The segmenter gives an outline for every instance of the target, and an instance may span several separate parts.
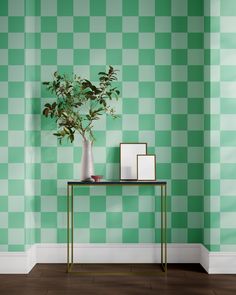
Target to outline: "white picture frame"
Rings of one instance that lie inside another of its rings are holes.
[[[137,155],[140,154],[145,154],[146,156],[147,150],[147,143],[120,143],[120,180],[136,180],[138,179],[137,174]]]
[[[150,155],[137,155],[137,179],[140,181],[152,181],[156,180],[156,155],[152,154]]]

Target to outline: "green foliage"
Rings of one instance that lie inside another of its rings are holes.
[[[53,81],[47,82],[43,82],[49,92],[56,96],[56,100],[52,103],[46,103],[43,110],[43,114],[45,117],[49,117],[56,120],[58,128],[54,135],[58,137],[60,143],[63,138],[66,137],[72,142],[73,142],[76,131],[79,132],[84,139],[89,139],[93,141],[95,139],[92,130],[94,121],[100,119],[101,116],[106,114],[115,118],[119,117],[115,114],[115,110],[110,106],[110,102],[114,97],[117,101],[120,93],[118,89],[111,84],[117,80],[117,70],[110,66],[108,72],[99,72],[99,83],[98,87],[94,85],[87,79],[83,79],[76,75],[69,77],[64,74],[62,75],[57,72],[54,73]]]

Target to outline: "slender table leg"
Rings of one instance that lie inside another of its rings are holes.
[[[67,272],[69,272],[70,268],[70,215],[69,217],[70,213],[70,187],[67,183]]]
[[[74,246],[73,248],[74,240],[74,210],[73,206],[74,200],[73,201],[74,197],[74,193],[73,188],[74,188],[72,184],[71,189],[71,270],[73,266],[73,250]]]
[[[163,187],[161,184],[161,265],[163,268]]]
[[[165,216],[164,223],[164,235],[165,251],[165,272],[167,272],[167,187],[165,183],[164,188],[164,212]]]

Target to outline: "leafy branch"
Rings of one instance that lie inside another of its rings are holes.
[[[110,65],[108,72],[99,72],[99,85],[97,86],[93,84],[87,79],[83,79],[77,75],[70,77],[64,74],[54,73],[53,81],[47,82],[43,82],[49,92],[57,97],[53,103],[46,103],[43,110],[43,116],[53,118],[57,123],[57,131],[53,134],[58,137],[60,143],[65,136],[73,143],[76,130],[85,139],[89,139],[93,141],[95,138],[92,130],[93,126],[93,122],[100,119],[100,117],[106,114],[115,118],[119,117],[115,114],[115,110],[111,107],[110,102],[114,97],[118,101],[120,92],[117,88],[112,85],[117,79],[117,71]]]

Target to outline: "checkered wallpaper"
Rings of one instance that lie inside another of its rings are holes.
[[[236,99],[235,101],[236,86],[235,82],[236,74],[236,2],[232,0],[218,0],[216,1],[207,1],[205,7],[205,18],[206,22],[205,37],[205,51],[206,55],[205,78],[205,143],[205,169],[204,236],[204,242],[211,251],[236,251],[236,189],[235,185],[236,173],[236,139]]]
[[[95,125],[96,140],[94,149],[95,172],[109,179],[119,178],[119,142],[148,142],[149,152],[157,155],[157,179],[168,181],[168,242],[203,243],[210,248],[213,243],[216,249],[235,242],[227,234],[230,230],[229,221],[234,213],[222,208],[233,208],[233,196],[224,195],[220,198],[222,187],[227,191],[233,168],[227,161],[232,162],[232,157],[227,159],[225,164],[220,164],[224,146],[233,152],[232,127],[233,114],[228,121],[225,114],[230,111],[235,113],[233,100],[231,96],[222,103],[219,94],[220,80],[233,79],[235,70],[226,66],[220,68],[220,53],[229,56],[227,51],[220,51],[217,40],[223,37],[228,47],[234,47],[233,38],[225,32],[220,36],[220,10],[214,10],[213,4],[211,13],[204,15],[204,8],[210,1],[196,0],[43,0],[1,0],[0,11],[0,249],[4,251],[21,251],[34,243],[66,243],[66,181],[80,178],[81,138],[77,138],[73,144],[65,142],[60,146],[52,133],[55,124],[41,115],[42,107],[50,97],[40,82],[52,79],[52,73],[56,70],[66,73],[74,72],[97,82],[97,73],[112,64],[120,72],[117,84],[121,91],[121,99],[115,106],[121,118],[114,121],[105,117]],[[154,188],[117,187],[83,188],[76,192],[75,203],[75,241],[83,243],[140,243],[160,241],[160,198],[154,200]],[[225,228],[222,232],[220,223],[214,223],[223,213]],[[225,83],[225,92],[232,96],[234,87],[231,81],[230,88]],[[218,130],[225,118],[225,133]],[[224,0],[221,9],[225,11],[224,3],[234,1]],[[212,172],[220,171],[214,179]],[[212,1],[218,7],[221,1]],[[228,29],[233,30],[233,26],[225,25]],[[229,18],[230,25],[234,18]]]

